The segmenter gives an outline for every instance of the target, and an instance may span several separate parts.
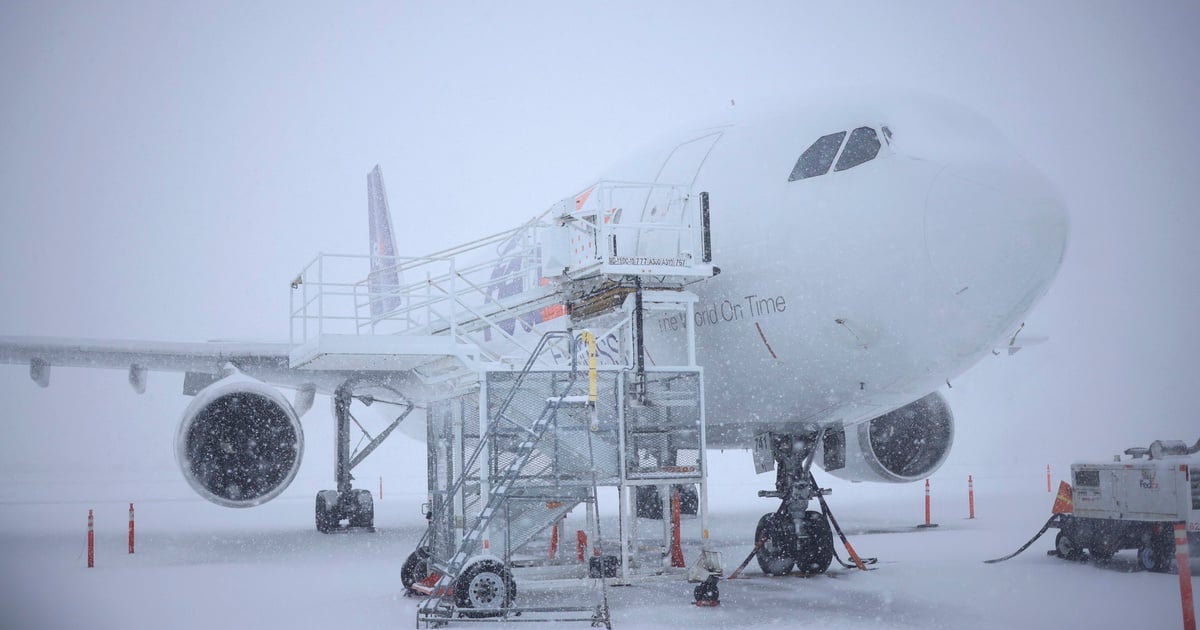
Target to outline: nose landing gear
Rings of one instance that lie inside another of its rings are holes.
[[[811,473],[811,467],[821,432],[815,429],[810,432],[794,435],[770,435],[771,452],[777,468],[776,491],[760,491],[759,496],[781,498],[781,505],[776,512],[765,514],[760,518],[755,534],[756,547],[742,564],[730,575],[730,579],[736,578],[752,558],[756,558],[762,571],[769,575],[788,575],[794,570],[805,576],[819,575],[827,571],[834,557],[832,529],[824,511],[808,510],[810,501],[826,492],[818,487]]]

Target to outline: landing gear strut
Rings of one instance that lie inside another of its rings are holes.
[[[354,397],[354,382],[349,380],[342,383],[335,392],[333,398],[334,412],[337,424],[336,437],[335,472],[336,490],[322,490],[317,493],[315,503],[315,522],[317,530],[322,533],[350,530],[375,532],[373,499],[370,490],[353,489],[351,470],[383,442],[405,417],[412,411],[413,407],[406,404],[403,412],[383,431],[358,452],[352,455],[350,449],[350,425],[352,421],[362,429],[349,411]],[[374,403],[374,398],[364,395],[357,398],[366,404]],[[364,436],[370,438],[363,429]]]
[[[759,492],[760,496],[781,498],[781,504],[777,512],[766,514],[760,519],[755,536],[758,545],[756,555],[760,568],[769,575],[786,575],[796,570],[803,575],[817,575],[825,572],[833,561],[834,549],[831,527],[823,512],[808,509],[810,501],[825,492],[817,486],[811,472],[811,468],[820,436],[817,430],[797,435],[770,435],[771,451],[777,467],[776,490]]]

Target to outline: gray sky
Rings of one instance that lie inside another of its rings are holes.
[[[987,115],[1060,188],[1072,217],[1072,241],[1059,280],[1027,326],[1052,338],[1046,345],[978,366],[949,391],[958,419],[959,458],[1004,458],[1019,445],[1046,459],[1101,455],[1158,438],[1200,438],[1193,401],[1198,379],[1200,278],[1194,184],[1200,128],[1196,118],[1199,5],[1189,2],[854,3],[850,8],[815,2],[541,3],[322,3],[5,2],[0,8],[0,84],[5,86],[0,130],[0,333],[183,340],[287,338],[288,281],[318,251],[358,253],[366,251],[365,174],[377,162],[383,166],[402,252],[415,255],[508,227],[586,185],[610,164],[658,135],[725,110],[845,86],[891,86],[946,95]],[[58,371],[50,391],[36,390],[21,367],[3,367],[0,386],[13,427],[0,454],[9,468],[43,461],[64,446],[40,435],[45,428],[118,452],[143,453],[170,466],[170,447],[144,435],[176,422],[183,405],[176,378],[156,377],[149,398],[135,398],[120,373],[80,376]]]

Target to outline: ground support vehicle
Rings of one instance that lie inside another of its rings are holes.
[[[1125,451],[1128,458],[1106,463],[1077,463],[1072,465],[1072,485],[1056,505],[1061,515],[1052,525],[1059,528],[1054,551],[1061,557],[1074,560],[1089,557],[1098,560],[1107,560],[1120,550],[1136,548],[1139,567],[1146,570],[1169,571],[1175,554],[1174,525],[1181,522],[1186,524],[1190,556],[1200,556],[1200,454],[1200,441],[1190,448],[1181,441],[1156,441],[1148,448],[1132,448]]]

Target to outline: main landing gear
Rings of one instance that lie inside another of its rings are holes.
[[[315,520],[317,530],[322,533],[329,533],[343,529],[355,528],[374,532],[373,522],[374,518],[373,499],[369,490],[353,489],[348,492],[341,492],[334,490],[322,490],[317,493],[315,504]]]
[[[817,575],[826,572],[834,557],[833,533],[828,520],[822,511],[808,509],[810,501],[822,493],[810,472],[820,435],[817,431],[801,435],[770,435],[771,449],[777,468],[776,491],[759,491],[760,496],[781,498],[781,505],[776,512],[763,515],[756,528],[755,539],[758,544],[756,558],[762,571],[769,575],[787,575],[794,571],[805,576]]]
[[[369,490],[353,488],[351,470],[381,444],[399,424],[414,409],[410,404],[402,403],[404,410],[378,436],[370,437],[351,413],[349,408],[355,398],[368,405],[376,401],[371,395],[354,395],[355,382],[348,380],[339,386],[333,396],[334,414],[337,422],[335,468],[336,490],[322,490],[317,493],[315,503],[315,522],[317,530],[322,533],[353,530],[374,532],[374,511],[372,494]],[[350,427],[353,421],[369,441],[359,452],[352,454],[350,450]],[[372,386],[389,389],[377,384]]]

